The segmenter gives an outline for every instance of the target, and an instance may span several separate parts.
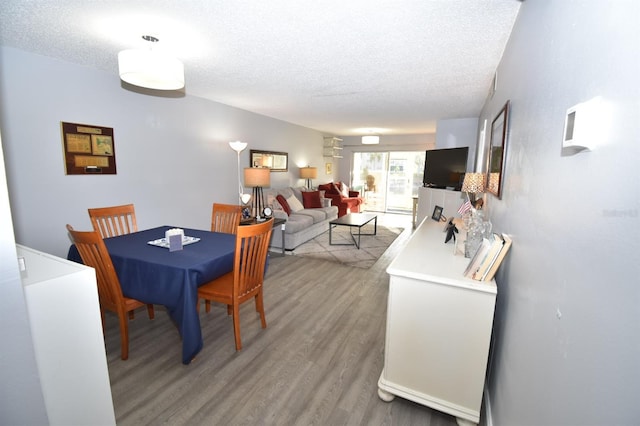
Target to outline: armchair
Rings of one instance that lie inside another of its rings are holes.
[[[364,200],[358,195],[360,195],[359,191],[351,191],[343,182],[330,182],[330,183],[319,185],[317,190],[325,191],[324,197],[331,199],[331,204],[338,207],[338,218],[349,213],[356,213],[360,212],[360,206]]]

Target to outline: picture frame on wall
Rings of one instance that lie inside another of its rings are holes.
[[[331,175],[332,173],[332,163],[325,163],[325,172],[327,175]]]

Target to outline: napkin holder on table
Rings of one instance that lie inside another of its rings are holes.
[[[172,228],[165,232],[165,237],[167,242],[169,246],[169,250],[170,252],[182,250],[183,248],[183,241],[184,233],[183,229],[176,228]]]

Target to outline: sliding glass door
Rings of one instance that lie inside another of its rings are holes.
[[[365,201],[364,210],[373,211],[404,213],[412,213],[413,197],[418,195],[418,189],[422,184],[422,176],[424,168],[425,151],[393,151],[391,152],[357,152],[353,154],[352,187],[360,192]]]

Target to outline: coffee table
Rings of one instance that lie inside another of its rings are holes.
[[[377,215],[369,213],[351,213],[329,222],[329,245],[354,245],[360,250],[360,237],[363,236],[377,235]],[[348,226],[350,229],[350,234],[353,240],[353,244],[349,243],[332,243],[332,229],[337,226]],[[373,233],[367,233],[363,234],[361,230],[363,226],[371,222],[374,221],[374,229]],[[357,241],[353,232],[353,228],[358,228]]]

